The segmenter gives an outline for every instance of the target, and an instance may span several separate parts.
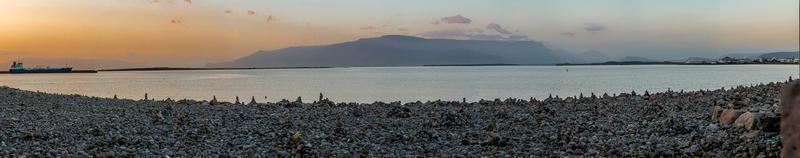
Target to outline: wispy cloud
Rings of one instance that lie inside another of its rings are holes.
[[[605,26],[598,24],[592,23],[588,23],[584,25],[584,30],[591,32],[600,32],[605,30],[606,28]]]
[[[440,21],[445,23],[452,24],[468,24],[472,23],[472,20],[468,18],[464,17],[460,15],[455,15],[457,16],[445,17],[440,20]]]
[[[571,32],[564,32],[559,34],[565,36],[570,36],[571,37],[577,35],[575,33]]]
[[[367,26],[359,28],[361,30],[373,30],[378,29],[376,27],[372,26]]]
[[[465,32],[468,33],[483,33],[485,32],[484,29],[478,28],[474,28],[470,29],[466,29]]]
[[[501,26],[500,25],[495,23],[492,23],[486,26],[487,30],[488,29],[494,30],[499,33],[504,34],[512,34],[511,32],[505,29]]]
[[[271,22],[275,20],[273,16],[274,15],[268,15],[266,20],[268,24],[270,22]]]
[[[479,32],[474,29],[467,29],[469,30],[461,29],[447,29],[443,30],[437,30],[425,32],[418,34],[419,36],[431,38],[459,39],[474,40],[488,40],[511,41],[518,41],[529,40],[527,36],[517,35],[504,36],[499,34],[487,34]]]

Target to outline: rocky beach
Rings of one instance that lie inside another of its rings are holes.
[[[242,102],[229,102],[185,100],[137,100],[54,94],[21,90],[7,87],[0,88],[0,155],[7,157],[130,157],[237,157],[457,157],[571,157],[575,156],[596,157],[778,157],[781,149],[777,127],[780,117],[779,99],[781,87],[788,82],[778,82],[699,91],[634,92],[619,94],[587,94],[565,97],[484,100],[476,102],[455,101],[348,103],[336,103],[327,99],[321,94],[319,98],[300,98],[272,103],[256,102],[254,98],[242,98]]]

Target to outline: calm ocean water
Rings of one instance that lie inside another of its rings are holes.
[[[235,96],[239,96],[243,101],[248,101],[252,95],[260,102],[267,101],[273,102],[285,98],[292,100],[301,95],[306,101],[316,100],[320,92],[336,102],[352,102],[438,100],[460,100],[464,97],[471,101],[480,99],[546,97],[550,94],[564,96],[594,93],[616,93],[648,90],[652,92],[663,91],[668,89],[681,90],[716,89],[722,87],[763,83],[787,80],[789,76],[798,77],[798,65],[728,65],[720,66],[652,65],[650,66],[499,66],[477,67],[374,67],[310,69],[252,70],[171,71],[111,72],[102,72],[95,74],[0,74],[0,85],[30,90],[69,94],[78,94],[103,97],[111,97],[115,94],[123,98],[142,99],[147,92],[151,98],[162,99],[168,98],[209,100],[214,96],[221,100],[232,101]]]

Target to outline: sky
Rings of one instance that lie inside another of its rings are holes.
[[[391,34],[407,35],[431,38],[497,40],[529,40],[543,43],[550,48],[579,53],[593,50],[619,56],[637,56],[660,59],[677,59],[696,56],[709,57],[733,53],[755,53],[798,50],[800,32],[798,0],[773,0],[767,1],[745,0],[551,0],[111,0],[0,0],[0,61],[43,58],[54,60],[79,59],[83,62],[99,60],[150,66],[201,66],[210,63],[232,60],[263,50],[271,50],[295,46],[331,44]]]

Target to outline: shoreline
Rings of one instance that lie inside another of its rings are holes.
[[[38,73],[12,73],[8,71],[0,71],[0,74],[50,74],[67,73],[98,73],[98,71],[96,70],[72,70],[74,71],[66,72],[56,72]]]
[[[335,67],[265,67],[261,68],[257,67],[249,68],[189,68],[167,67],[150,67],[148,68],[134,68],[112,69],[106,69],[96,70],[99,71],[106,71],[110,72],[117,71],[172,71],[193,70],[250,70],[271,69],[318,69],[333,68],[337,68]]]
[[[142,71],[193,71],[216,70],[272,70],[295,69],[322,69],[345,68],[379,68],[402,67],[486,67],[509,66],[625,66],[658,65],[699,65],[697,66],[708,65],[720,66],[729,65],[800,65],[796,63],[754,63],[732,64],[691,64],[675,62],[636,62],[632,63],[626,62],[615,62],[613,63],[594,63],[572,64],[568,63],[552,64],[454,64],[432,65],[399,66],[360,66],[338,67],[258,67],[236,68],[214,68],[192,67],[154,67],[132,68],[109,69],[87,70],[77,70],[70,72],[64,72],[67,73],[90,73],[113,72]],[[14,74],[7,71],[0,71],[0,74]],[[35,73],[24,73],[27,74],[37,74]]]
[[[614,62],[592,63],[588,63],[576,64],[566,63],[556,64],[556,66],[593,66],[598,65],[596,66],[605,65],[800,65],[800,63],[727,63],[723,64],[705,63],[692,63],[676,62],[664,61],[662,62]]]
[[[648,94],[623,93],[615,96],[585,96],[577,98],[549,98],[542,100],[520,99],[499,99],[470,102],[457,101],[346,103],[336,103],[323,97],[307,100],[284,100],[272,103],[247,103],[251,98],[242,98],[239,103],[190,100],[136,100],[92,97],[77,95],[61,95],[28,91],[0,86],[0,127],[8,130],[0,131],[0,155],[27,156],[116,156],[230,156],[237,155],[279,157],[304,155],[313,157],[336,156],[386,156],[391,157],[416,155],[429,157],[438,156],[543,156],[636,157],[671,156],[686,157],[709,156],[713,157],[728,156],[746,157],[777,156],[780,150],[779,144],[772,143],[777,133],[766,128],[762,130],[747,130],[732,124],[721,124],[713,116],[718,107],[773,114],[780,113],[777,105],[780,88],[785,82],[725,89],[677,92],[671,91]]]

